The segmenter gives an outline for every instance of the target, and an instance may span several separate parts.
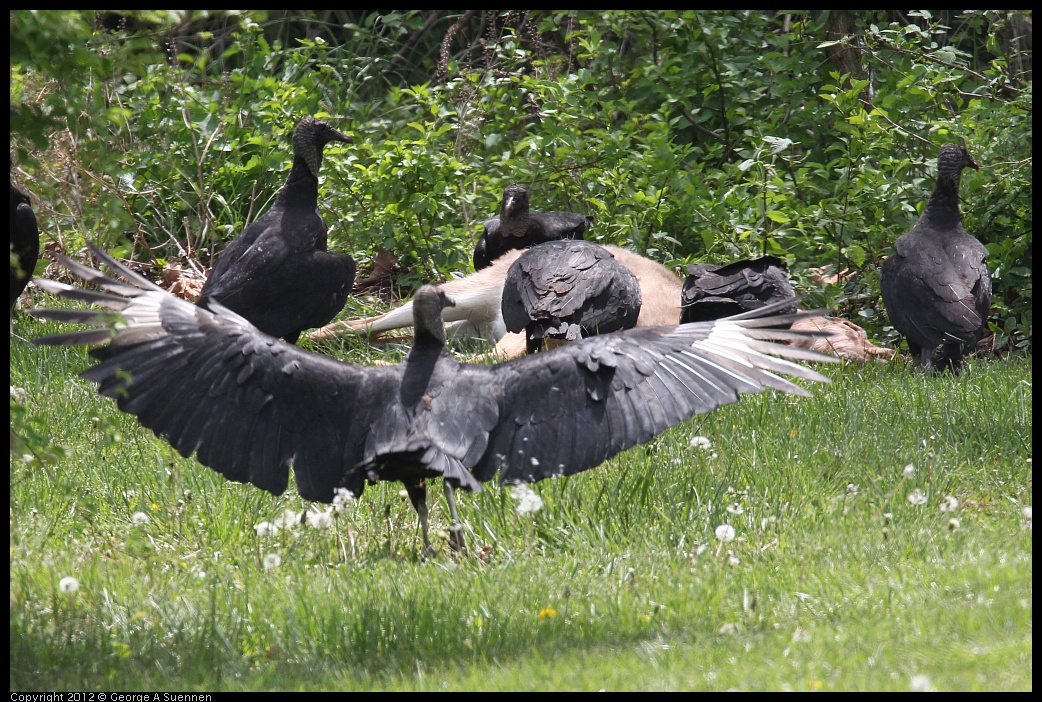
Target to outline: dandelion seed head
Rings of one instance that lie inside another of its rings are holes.
[[[1032,506],[1023,507],[1021,511],[1024,518],[1030,520],[1032,519]]]
[[[927,501],[927,495],[921,490],[917,488],[908,494],[907,498],[910,503],[917,506],[925,504]]]
[[[948,525],[949,529],[953,531],[959,529],[960,525],[959,519],[953,517],[953,518],[949,519]]]
[[[905,478],[911,479],[915,477],[916,473],[916,467],[912,464],[907,464],[903,469],[902,473]]]
[[[10,385],[10,398],[20,403],[25,401],[28,396],[28,392],[23,388]]]
[[[737,503],[732,504],[727,506],[726,511],[730,513],[739,515],[744,513],[744,509],[741,505]]]
[[[338,512],[342,512],[354,504],[356,500],[351,491],[346,488],[341,487],[336,489],[334,493],[333,504],[333,508]]]
[[[715,528],[715,535],[718,540],[725,543],[734,540],[736,533],[734,527],[728,524],[722,524]]]
[[[932,683],[929,677],[925,675],[916,675],[911,677],[910,684],[910,690],[916,692],[933,692],[934,690]]]
[[[543,507],[543,501],[540,496],[536,493],[527,485],[521,484],[513,487],[511,491],[511,497],[519,502],[516,507],[517,513],[522,516],[535,513]]]
[[[316,529],[326,529],[332,527],[332,517],[331,512],[327,510],[328,511],[316,512],[307,512],[307,521],[310,526]]]
[[[261,537],[266,537],[273,536],[278,533],[279,527],[271,522],[263,521],[254,527],[256,534]]]
[[[940,510],[943,512],[953,512],[957,510],[959,506],[958,500],[953,496],[948,495],[943,499],[940,505]]]
[[[264,556],[263,565],[265,571],[272,570],[279,567],[282,562],[282,558],[277,554],[271,553]]]
[[[704,436],[694,436],[690,441],[690,445],[693,447],[705,450],[709,450],[713,447],[710,439]]]
[[[60,579],[59,584],[59,590],[64,593],[69,594],[75,593],[79,589],[80,583],[75,577],[67,576]]]
[[[859,489],[858,485],[852,483],[848,483],[846,487],[848,494],[855,495],[857,494]]]
[[[281,528],[291,529],[299,524],[301,515],[293,510],[286,507],[281,515],[274,520],[274,525]]]

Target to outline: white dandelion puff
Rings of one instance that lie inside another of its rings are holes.
[[[279,527],[271,522],[263,521],[254,527],[256,534],[261,537],[268,537],[273,536],[278,533]]]
[[[335,490],[333,501],[333,508],[338,512],[343,512],[355,503],[355,498],[351,491],[342,487]]]
[[[737,503],[726,506],[726,511],[730,513],[739,515],[744,513],[743,507]]]
[[[532,490],[529,486],[522,484],[513,487],[511,491],[511,497],[519,502],[516,507],[517,513],[521,516],[534,513],[543,507],[543,501],[539,495]]]
[[[907,464],[903,469],[902,473],[905,478],[910,479],[914,478],[916,474],[916,467],[912,464]]]
[[[330,511],[324,511],[320,512],[307,512],[307,521],[308,525],[316,529],[326,529],[332,527],[332,517]]]
[[[959,506],[958,500],[953,496],[948,495],[944,499],[940,505],[940,510],[943,512],[953,512],[957,510]]]
[[[690,441],[690,445],[696,448],[700,448],[704,450],[709,450],[713,447],[710,439],[704,436],[694,436]]]
[[[292,529],[300,523],[301,519],[301,514],[296,512],[292,509],[286,508],[281,516],[277,517],[274,521],[275,526],[287,529]]]
[[[929,677],[925,675],[916,675],[911,677],[910,686],[910,690],[916,692],[933,692],[934,688]]]
[[[948,523],[949,529],[953,531],[959,529],[960,525],[961,525],[959,519],[955,518],[951,518]]]
[[[715,535],[718,540],[724,543],[734,540],[736,533],[734,527],[728,524],[723,524],[715,528]]]
[[[278,554],[271,553],[266,555],[263,560],[263,566],[265,571],[272,570],[279,567],[283,561]]]
[[[59,582],[59,590],[64,593],[69,594],[75,593],[79,588],[80,584],[78,580],[71,576],[65,576]]]
[[[139,526],[149,524],[150,520],[149,516],[145,512],[139,511],[135,511],[131,516],[131,521],[135,526]]]
[[[910,503],[917,506],[925,504],[927,501],[927,495],[921,490],[917,488],[908,494],[907,498]]]

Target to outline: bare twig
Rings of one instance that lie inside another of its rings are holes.
[[[924,143],[933,146],[933,143],[927,139],[911,132],[889,119],[882,111],[877,108],[868,100],[859,97],[859,102],[871,111],[875,110],[881,118],[896,129],[907,135]]]

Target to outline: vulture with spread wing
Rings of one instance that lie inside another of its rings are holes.
[[[117,274],[120,281],[61,255],[56,259],[78,277],[100,288],[96,291],[40,279],[39,286],[55,294],[109,309],[40,309],[29,312],[37,317],[93,325],[89,328],[35,339],[43,345],[96,345],[90,354],[99,362],[81,374],[178,451],[235,481],[247,482],[278,495],[286,489],[291,467],[302,498],[330,503],[341,489],[360,496],[368,481],[402,481],[419,516],[426,553],[430,551],[427,523],[426,479],[442,478],[452,517],[450,544],[462,549],[463,539],[453,495],[454,489],[478,490],[497,475],[500,483],[527,483],[583,471],[692,417],[766,388],[806,396],[810,393],[781,375],[827,383],[825,376],[790,360],[829,361],[830,357],[775,342],[808,334],[767,328],[802,316],[769,317],[772,307],[751,314],[705,323],[643,328],[588,338],[548,351],[497,365],[460,365],[446,349],[441,311],[453,301],[437,286],[421,286],[413,300],[415,343],[406,360],[395,366],[361,366],[312,353],[262,333],[243,318],[220,304],[199,307],[169,294],[92,246],[93,253]]]

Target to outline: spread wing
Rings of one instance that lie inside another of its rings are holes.
[[[671,327],[641,328],[587,339],[490,368],[489,386],[502,389],[498,423],[491,431],[487,450],[472,471],[481,482],[490,479],[498,469],[500,483],[533,482],[544,478],[583,471],[694,416],[736,401],[741,393],[760,392],[766,388],[806,396],[809,392],[781,377],[777,373],[827,383],[825,376],[784,359],[836,362],[832,358],[790,346],[769,342],[807,336],[798,332],[761,328],[769,325],[786,324],[814,313],[751,318],[790,304],[783,302],[740,317]]]
[[[51,345],[105,344],[90,353],[100,362],[81,375],[99,384],[99,393],[116,400],[121,410],[132,414],[186,457],[195,453],[197,460],[230,479],[253,484],[277,495],[287,488],[289,467],[293,467],[299,492],[305,499],[330,502],[338,486],[360,493],[365,477],[351,470],[362,458],[369,427],[381,416],[385,402],[400,386],[400,367],[365,367],[348,364],[300,349],[263,334],[238,315],[215,303],[207,310],[175,297],[124,267],[94,246],[91,250],[127,282],[115,280],[63,256],[58,260],[76,275],[102,288],[101,293],[40,279],[42,288],[61,296],[97,304],[115,311],[83,310],[33,310],[36,317],[95,324],[96,328],[35,339],[35,343]]]

